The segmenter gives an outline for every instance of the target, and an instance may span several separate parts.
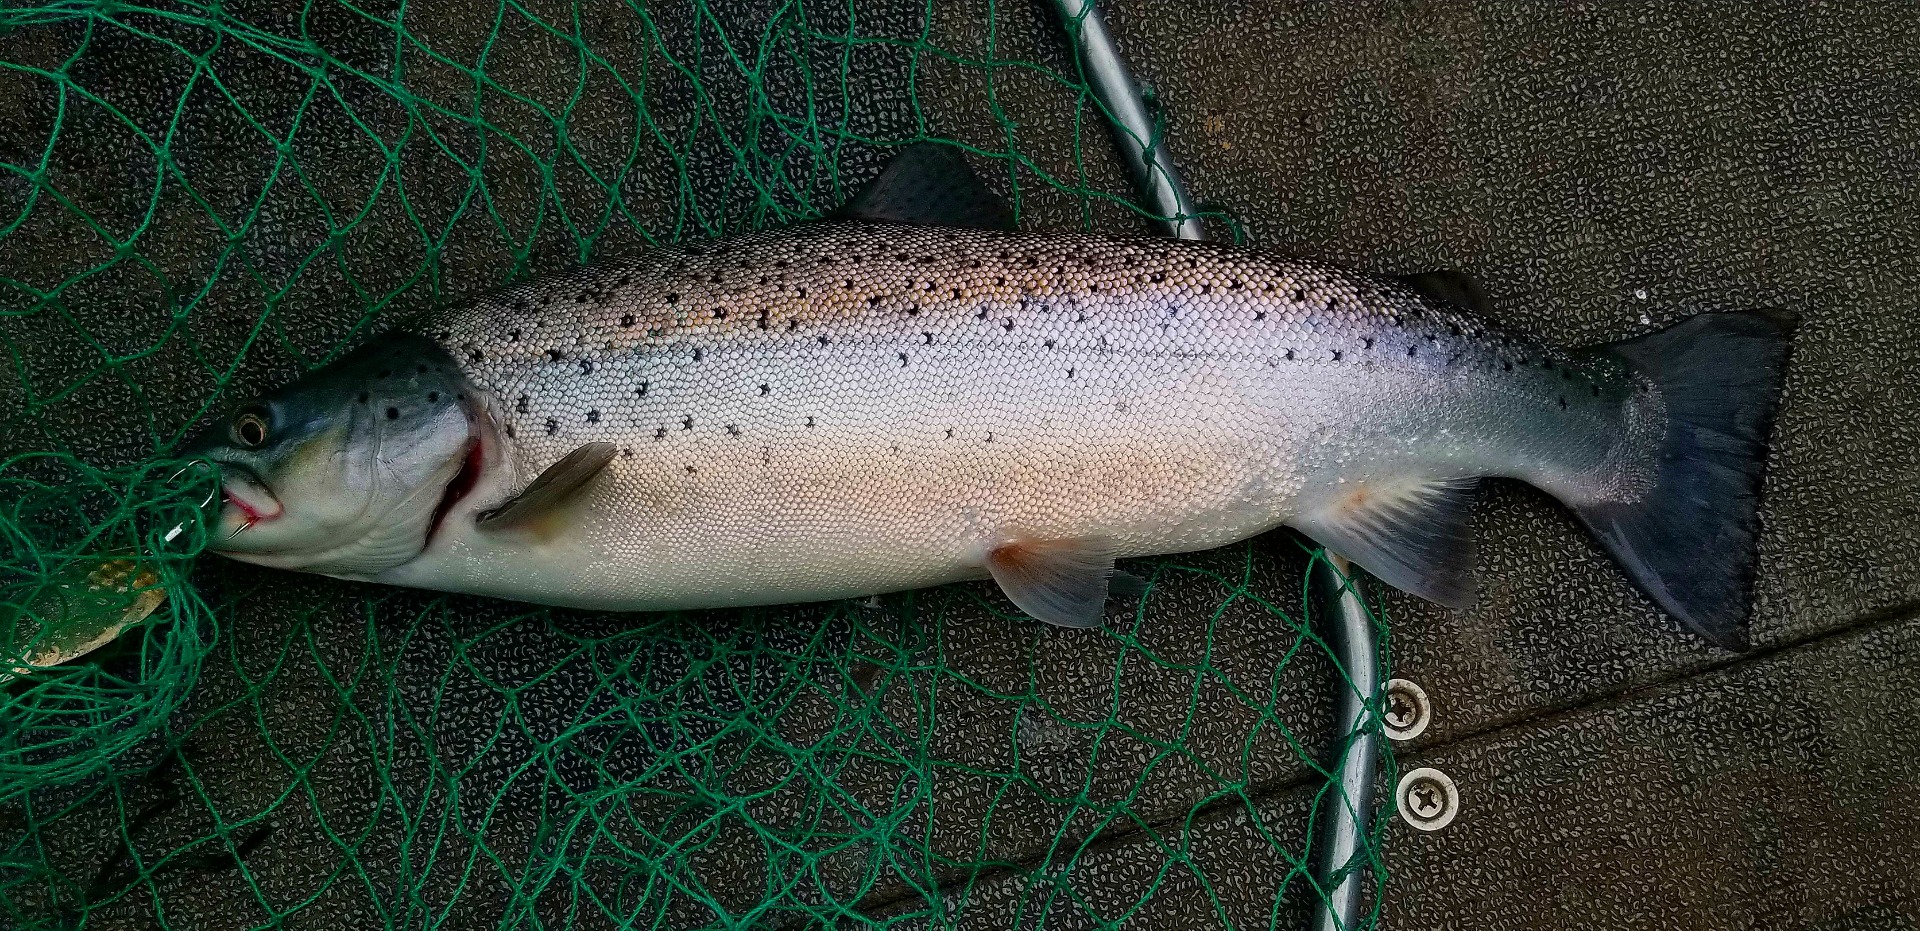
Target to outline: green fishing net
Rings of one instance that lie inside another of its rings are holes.
[[[846,603],[664,616],[607,616],[343,583],[206,559],[197,511],[213,490],[206,472],[166,458],[198,421],[347,349],[385,315],[468,297],[575,261],[820,215],[900,144],[928,138],[963,146],[1031,228],[1140,229],[1099,110],[1046,8],[989,3],[857,2],[182,2],[0,5],[0,596],[0,928],[479,928],[1300,926],[1324,895],[1312,880],[1314,811],[1346,743],[1332,736],[1334,693],[1351,685],[1312,620],[1311,551],[1280,535],[1210,553],[1136,563],[1149,591],[1102,631],[1062,632],[1021,618],[987,586],[961,586]],[[34,669],[67,618],[117,612],[159,591],[159,610],[83,660]]]

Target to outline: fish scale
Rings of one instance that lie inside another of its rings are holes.
[[[1467,312],[1477,288],[1452,275],[1386,278],[1227,245],[1009,230],[1010,217],[948,149],[912,146],[829,220],[663,250],[520,285],[388,334],[214,425],[191,450],[220,464],[225,481],[218,551],[250,561],[350,578],[588,608],[640,610],[762,604],[850,597],[991,576],[1019,609],[1058,625],[1098,624],[1118,558],[1201,550],[1290,524],[1393,586],[1455,608],[1472,604],[1474,556],[1466,510],[1473,481],[1490,475],[1523,479],[1565,502],[1653,600],[1717,645],[1743,649],[1765,441],[1778,400],[1791,320],[1771,311],[1702,315],[1655,334],[1571,353],[1499,328]]]
[[[1529,430],[1538,423],[1620,423],[1630,381],[1616,365],[1579,368],[1571,357],[1488,326],[1392,281],[1224,246],[1089,235],[1049,235],[872,224],[822,224],[674,249],[517,288],[451,312],[428,327],[485,397],[515,474],[525,481],[586,442],[612,441],[620,451],[585,518],[545,545],[558,562],[588,560],[605,568],[555,587],[550,571],[503,578],[482,559],[449,558],[443,568],[474,567],[461,586],[596,607],[681,607],[833,597],[981,577],[981,549],[1003,539],[1106,537],[1123,557],[1209,547],[1280,524],[1300,512],[1303,494],[1331,494],[1346,480],[1405,472],[1410,456],[1425,473],[1489,474],[1483,450],[1519,450],[1555,476],[1631,483],[1632,475],[1594,476],[1620,432],[1612,429]],[[1486,417],[1475,401],[1484,394],[1505,396],[1511,409]],[[451,557],[484,541],[440,540]],[[1377,408],[1378,417],[1352,417],[1354,404]]]

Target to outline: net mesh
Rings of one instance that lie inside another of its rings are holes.
[[[1150,586],[1129,617],[1073,637],[1021,619],[988,588],[965,586],[836,604],[642,618],[586,614],[340,583],[208,560],[194,511],[210,492],[206,474],[165,458],[201,417],[328,360],[389,311],[461,299],[573,261],[819,215],[898,144],[929,138],[966,147],[1030,226],[1136,228],[1141,214],[1107,153],[1104,119],[1044,10],[990,3],[608,2],[73,3],[0,6],[0,332],[11,368],[0,389],[0,570],[14,675],[0,698],[0,924],[9,927],[799,927],[865,921],[921,927],[1112,927],[1180,920],[1237,927],[1298,926],[1323,895],[1310,878],[1313,809],[1344,746],[1328,746],[1333,692],[1348,682],[1310,620],[1309,551],[1276,539],[1131,566]],[[58,628],[68,591],[116,559],[120,596],[167,592],[157,614],[80,662],[25,671]]]

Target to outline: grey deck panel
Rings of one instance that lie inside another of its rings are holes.
[[[1907,617],[1860,627],[1652,688],[1634,690],[1401,758],[1402,767],[1436,766],[1458,782],[1463,807],[1455,823],[1435,834],[1417,833],[1387,810],[1385,929],[1552,931],[1568,928],[1815,931],[1912,929],[1920,904],[1910,853],[1920,847],[1920,812],[1911,801],[1920,779],[1920,734],[1902,725],[1920,713],[1920,618]],[[1304,927],[1311,890],[1258,831],[1262,827],[1297,841],[1313,792],[1303,787],[1148,837],[1137,836],[1017,872],[983,876],[962,900],[958,928]],[[1272,903],[1282,880],[1295,892],[1278,912]]]

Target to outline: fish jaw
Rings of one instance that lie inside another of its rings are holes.
[[[222,542],[232,539],[237,534],[260,524],[281,518],[285,512],[284,504],[276,497],[266,483],[246,468],[222,461],[219,465],[221,480],[220,489],[222,506],[216,525],[218,532],[217,539]],[[212,546],[214,551],[224,553],[220,545]]]

